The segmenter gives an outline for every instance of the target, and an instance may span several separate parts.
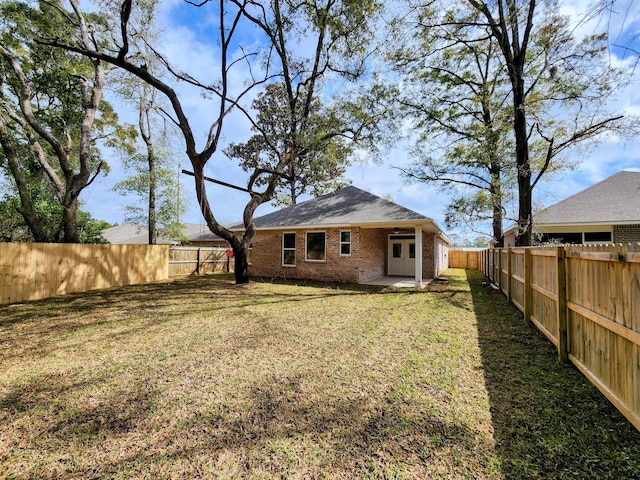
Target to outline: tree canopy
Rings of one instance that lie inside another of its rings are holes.
[[[515,183],[517,204],[518,245],[531,244],[532,191],[544,176],[575,166],[563,154],[578,144],[596,140],[601,134],[622,129],[621,116],[607,110],[607,102],[628,79],[607,60],[605,35],[590,35],[576,41],[567,19],[559,14],[557,5],[505,0],[490,3],[469,0],[462,3],[433,2],[417,6],[410,1],[397,17],[395,25],[399,36],[390,55],[402,80],[401,88],[391,92],[411,122],[411,133],[415,141],[415,164],[403,172],[412,181],[438,182],[446,189],[457,186],[459,194],[451,199],[447,220],[467,219],[473,223],[491,217],[493,237],[500,246],[505,208],[504,202]]]
[[[290,112],[297,112],[294,90],[304,89],[302,131],[306,131],[306,126],[314,99],[320,95],[319,86],[328,75],[335,75],[356,79],[363,71],[368,16],[377,8],[377,3],[369,0],[360,2],[325,0],[299,2],[279,0],[267,2],[233,0],[203,3],[192,8],[212,8],[216,16],[217,45],[212,46],[218,60],[216,78],[198,79],[186,72],[180,72],[167,61],[151,43],[147,44],[174,79],[166,80],[139,62],[144,56],[140,46],[145,44],[145,33],[152,27],[155,2],[106,1],[103,7],[119,14],[109,17],[110,26],[88,31],[83,13],[76,7],[74,20],[83,36],[100,39],[95,45],[72,43],[51,35],[45,42],[48,46],[82,54],[96,62],[105,62],[124,69],[166,96],[172,110],[166,112],[183,135],[185,150],[193,171],[197,198],[203,216],[210,230],[230,243],[235,254],[237,283],[248,283],[246,252],[255,234],[253,215],[259,205],[272,199],[289,162],[287,155],[271,170],[256,169],[249,177],[246,189],[250,197],[243,214],[245,233],[240,239],[217,220],[206,192],[204,167],[219,149],[225,118],[232,110],[241,111],[256,129],[260,128],[244,99],[253,89],[281,79],[286,86]],[[204,146],[199,148],[195,133],[175,85],[175,79],[200,89],[205,99],[215,100],[217,104]],[[241,29],[248,24],[258,29],[261,37],[259,41],[243,45]],[[242,66],[246,81],[241,87],[231,82],[232,72]],[[300,53],[300,38],[313,39],[315,51]],[[77,7],[76,0],[70,0]]]
[[[344,175],[353,147],[345,141],[343,136],[347,126],[334,112],[322,109],[320,100],[316,98],[312,100],[306,120],[303,101],[304,91],[296,91],[297,97],[295,103],[298,112],[289,112],[285,85],[281,83],[271,83],[253,102],[252,108],[257,112],[256,121],[260,131],[251,137],[247,142],[239,144],[230,144],[225,150],[226,155],[239,161],[245,171],[253,171],[257,170],[274,171],[281,162],[287,163],[279,181],[275,201],[275,205],[289,205],[297,203],[298,197],[308,192],[314,196],[318,196],[346,185],[348,182]],[[304,130],[299,128],[303,121],[307,124]]]
[[[54,241],[79,242],[81,233],[78,224],[79,195],[107,166],[98,148],[98,142],[128,141],[132,133],[118,124],[116,112],[102,99],[106,70],[101,62],[44,46],[36,40],[43,37],[55,35],[77,40],[87,48],[93,48],[89,36],[80,37],[77,29],[68,23],[70,13],[58,2],[44,2],[35,7],[25,3],[12,1],[3,3],[0,7],[4,20],[0,32],[0,139],[4,169],[16,185],[19,201],[18,209],[35,241]],[[59,208],[40,208],[42,195],[55,200]],[[100,21],[100,16],[93,16],[91,20]]]

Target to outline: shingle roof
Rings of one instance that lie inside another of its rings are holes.
[[[206,224],[198,224],[188,223],[185,224],[184,235],[191,241],[219,241],[223,239],[211,232]]]
[[[348,186],[333,193],[318,197],[254,219],[257,228],[274,228],[306,226],[339,225],[358,225],[416,221],[418,223],[435,223],[429,218],[416,212],[353,186]],[[243,224],[235,224],[230,229],[244,229]]]
[[[148,243],[148,227],[134,223],[125,223],[103,230],[102,235],[110,244],[144,244]],[[184,232],[185,236],[191,240],[222,240],[208,230],[207,225],[195,224],[186,224]],[[180,243],[173,240],[161,237],[157,239],[157,244],[171,244]]]
[[[616,224],[640,222],[640,172],[622,171],[545,209],[534,215],[534,225],[564,224],[612,223]]]
[[[111,244],[143,244],[148,243],[148,231],[146,227],[135,223],[126,223],[108,228],[102,231],[103,237]]]

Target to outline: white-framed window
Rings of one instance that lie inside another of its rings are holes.
[[[351,233],[350,229],[345,231],[340,231],[340,256],[351,256]]]
[[[305,259],[308,261],[326,261],[326,232],[306,232],[306,255]]]
[[[282,242],[282,266],[296,266],[296,233],[283,233]]]

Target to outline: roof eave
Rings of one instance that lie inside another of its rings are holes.
[[[256,231],[285,230],[297,230],[301,229],[312,230],[318,230],[330,228],[365,228],[369,229],[378,228],[387,228],[391,229],[398,228],[414,228],[418,226],[426,227],[426,230],[439,236],[444,239],[448,244],[452,243],[437,223],[431,219],[426,217],[421,219],[375,222],[345,222],[317,224],[298,224],[271,226],[256,226]],[[238,232],[243,232],[246,228],[235,228],[231,231]]]
[[[534,228],[549,227],[555,227],[578,226],[601,226],[624,225],[629,225],[640,224],[640,220],[628,220],[606,221],[595,221],[563,222],[546,223],[534,222]]]

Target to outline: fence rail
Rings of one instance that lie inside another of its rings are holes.
[[[480,268],[481,250],[468,250],[451,248],[449,251],[449,268],[458,268],[476,270]]]
[[[73,244],[17,243],[0,243],[0,305],[28,300],[35,300],[70,293],[76,293],[96,289],[127,285],[149,283],[168,278],[168,245],[107,245]]]
[[[566,246],[547,248],[516,248],[482,250],[480,257],[481,270],[507,297],[557,348],[559,361],[571,361],[640,431],[640,244],[597,246]]]
[[[235,261],[227,256],[227,249],[224,247],[187,247],[171,247],[169,251],[169,276],[199,275],[204,274],[233,272]]]

